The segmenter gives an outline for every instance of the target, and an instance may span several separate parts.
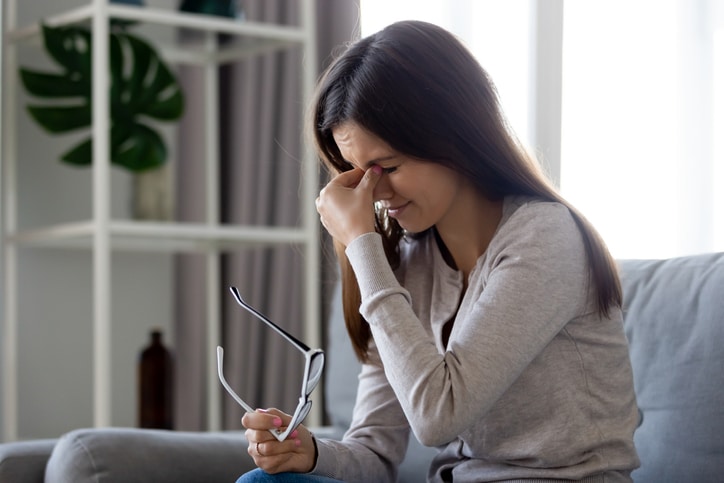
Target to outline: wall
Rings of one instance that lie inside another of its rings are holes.
[[[31,248],[19,249],[18,408],[19,439],[55,437],[71,429],[93,425],[92,402],[92,282],[91,252],[85,249]],[[138,352],[147,342],[149,328],[158,326],[167,330],[167,341],[172,341],[171,328],[173,273],[172,256],[168,254],[116,253],[112,259],[112,342],[112,426],[134,426],[136,419],[136,365]],[[73,145],[77,138],[65,135],[51,136],[42,131],[24,112],[28,99],[19,87],[16,101],[18,114],[18,176],[19,218],[21,226],[31,226],[43,223],[89,219],[91,215],[91,171],[62,165],[57,156]],[[19,25],[27,25],[44,16],[84,4],[78,0],[23,0],[18,2]],[[114,217],[128,217],[131,197],[131,178],[126,172],[112,168],[112,209]],[[46,55],[36,46],[19,48],[19,61],[22,65],[51,67]],[[177,2],[170,0],[146,0],[147,5],[174,9]],[[166,138],[173,158],[173,132],[166,129]]]

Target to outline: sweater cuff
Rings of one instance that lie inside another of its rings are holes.
[[[316,465],[310,473],[316,475],[335,479],[339,473],[337,466],[337,460],[335,450],[326,444],[324,439],[317,439],[315,436],[315,442],[317,450],[317,458]]]
[[[398,284],[384,252],[381,235],[375,232],[371,232],[362,235],[353,240],[346,249],[345,253],[355,273],[360,290],[360,294],[363,301],[385,289]]]
[[[409,293],[400,285],[386,257],[381,235],[375,232],[371,232],[359,236],[348,245],[345,252],[355,274],[359,288],[362,302],[360,312],[369,323],[374,323],[372,313],[386,297],[393,295],[402,295],[409,304],[410,300]]]

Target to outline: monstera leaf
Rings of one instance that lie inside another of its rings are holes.
[[[124,30],[110,33],[110,158],[112,163],[132,171],[141,171],[159,166],[167,160],[167,149],[161,136],[146,122],[151,118],[164,121],[176,120],[182,115],[184,108],[183,93],[175,77],[150,44]],[[28,105],[28,111],[33,119],[50,133],[64,133],[90,127],[91,123],[92,104],[91,91],[92,68],[91,63],[91,31],[84,26],[54,27],[42,26],[44,47],[50,56],[63,70],[58,73],[43,72],[20,68],[22,84],[31,95],[53,101],[43,104]],[[61,160],[74,165],[90,165],[92,161],[92,139],[90,136],[61,156]]]

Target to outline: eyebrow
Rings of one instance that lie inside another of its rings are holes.
[[[364,164],[364,170],[370,169],[371,167],[380,163],[386,161],[397,158],[400,155],[396,154],[391,155],[379,157],[368,161]],[[353,166],[355,165],[349,161],[345,159],[344,161]]]

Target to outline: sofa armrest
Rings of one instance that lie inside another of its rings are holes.
[[[71,431],[59,439],[48,462],[45,478],[46,483],[113,483],[117,482],[152,483],[177,483],[205,481],[235,481],[241,474],[254,468],[254,463],[247,453],[247,444],[242,432],[185,432],[126,428],[109,428],[105,429],[83,429]]]
[[[0,444],[0,483],[43,483],[46,464],[50,457],[56,442],[56,439],[46,439],[33,441],[6,443]]]

